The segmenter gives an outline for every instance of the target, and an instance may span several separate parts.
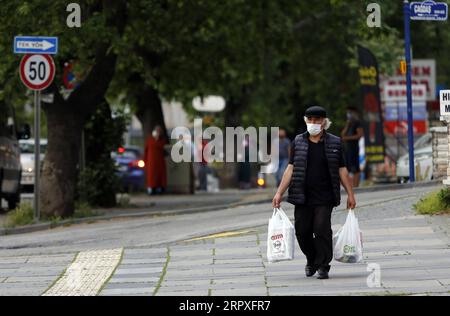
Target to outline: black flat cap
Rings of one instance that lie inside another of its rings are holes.
[[[308,117],[321,117],[326,118],[326,111],[323,107],[319,106],[312,106],[308,108],[307,108],[305,112],[305,116]]]

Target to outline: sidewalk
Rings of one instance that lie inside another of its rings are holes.
[[[171,194],[155,195],[149,196],[145,194],[129,195],[130,199],[129,204],[126,208],[120,207],[109,209],[100,209],[99,211],[105,214],[112,215],[124,215],[139,212],[151,213],[166,212],[192,209],[199,210],[215,208],[215,207],[222,208],[230,207],[250,203],[256,203],[263,201],[271,200],[277,188],[265,188],[263,189],[251,189],[247,190],[231,189],[224,189],[218,192],[212,192],[196,191],[195,194]]]
[[[212,192],[196,191],[195,194],[171,194],[155,195],[149,196],[145,194],[125,195],[129,197],[129,202],[127,206],[123,207],[122,206],[108,209],[99,209],[95,211],[107,216],[122,216],[144,214],[152,215],[153,214],[161,215],[174,213],[175,214],[188,213],[207,210],[220,209],[255,203],[270,203],[275,195],[277,188],[258,188],[246,190],[232,189],[223,189],[216,193]],[[433,186],[443,181],[429,181],[404,184],[392,184],[355,188],[355,193],[364,192],[373,192],[385,190],[394,190],[403,188],[407,188]],[[344,188],[341,188],[341,193],[345,194]],[[288,193],[284,193],[285,200]],[[119,193],[118,200],[122,197]]]
[[[113,276],[100,295],[168,295],[185,296],[204,295],[225,296],[242,295],[247,296],[286,295],[394,295],[417,294],[439,294],[450,295],[450,251],[448,242],[440,238],[427,223],[427,218],[422,216],[407,216],[382,220],[361,221],[361,227],[364,233],[365,262],[360,264],[344,264],[333,261],[329,280],[304,277],[303,269],[306,262],[297,245],[295,261],[268,263],[266,259],[266,227],[254,228],[240,236],[219,238],[220,236],[185,242],[165,248],[147,249],[126,249],[121,263]],[[373,270],[379,268],[381,284],[369,283]],[[334,225],[333,230],[337,230],[340,225]]]
[[[224,189],[216,193],[204,192],[197,192],[194,194],[171,194],[155,195],[149,196],[145,194],[127,195],[118,195],[118,201],[124,197],[129,199],[126,204],[112,208],[106,209],[94,209],[95,216],[82,218],[63,220],[55,224],[47,223],[43,223],[8,229],[3,229],[6,216],[6,212],[0,212],[0,235],[33,232],[67,225],[104,220],[111,220],[121,218],[131,218],[151,216],[161,216],[196,213],[224,209],[242,205],[266,203],[271,203],[277,188],[257,188],[248,190],[230,189]],[[379,185],[375,186],[356,188],[354,193],[371,192],[375,192],[385,190],[395,190],[405,188],[423,187],[434,186],[442,182],[434,179],[433,181],[402,184]],[[27,195],[24,199],[32,203],[32,195]],[[341,191],[344,195],[345,193],[341,187]],[[283,197],[286,198],[287,194]]]
[[[304,272],[305,258],[296,244],[295,260],[269,264],[266,259],[267,225],[237,231],[217,234],[155,247],[107,249],[50,255],[4,257],[0,258],[0,295],[146,295],[207,296],[262,295],[450,295],[450,247],[448,230],[449,216],[422,216],[414,215],[410,204],[398,200],[372,206],[361,207],[357,214],[363,234],[365,263],[345,264],[333,261],[329,280],[319,280],[314,277],[306,279]],[[333,232],[337,230],[344,221],[346,214],[343,210],[333,215]],[[376,281],[375,275],[380,275],[380,283]]]
[[[143,193],[130,195],[124,195],[118,194],[118,202],[121,198],[130,199],[126,204],[112,208],[100,208],[92,210],[97,216],[75,219],[63,220],[56,224],[44,223],[9,229],[3,229],[7,213],[2,211],[0,214],[0,235],[31,232],[48,229],[59,226],[63,226],[67,224],[75,224],[97,220],[108,220],[119,218],[172,215],[177,214],[185,214],[222,209],[242,205],[272,201],[276,188],[266,188],[264,189],[251,189],[247,190],[229,189],[222,190],[216,193],[198,191],[194,194],[171,194],[155,195],[149,196]],[[31,195],[22,200],[32,203],[32,195]]]

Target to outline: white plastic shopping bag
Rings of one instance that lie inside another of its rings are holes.
[[[347,263],[356,263],[361,262],[363,258],[362,237],[362,232],[360,231],[358,221],[355,215],[353,210],[350,209],[348,212],[347,218],[343,226],[339,230],[333,237],[334,249],[334,259],[337,261]]]
[[[268,228],[267,249],[267,258],[269,262],[274,262],[286,260],[290,260],[294,259],[295,237],[295,230],[293,225],[287,216],[281,208],[274,208],[273,214],[269,222]]]

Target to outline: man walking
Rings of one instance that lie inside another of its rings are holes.
[[[305,270],[306,276],[311,277],[318,271],[318,279],[327,279],[333,254],[331,219],[332,208],[340,204],[340,182],[348,193],[347,208],[352,210],[356,205],[356,203],[346,167],[340,138],[326,132],[332,122],[327,118],[325,109],[319,106],[312,106],[306,110],[304,119],[307,125],[307,132],[297,135],[292,143],[291,156],[288,166],[285,171],[280,185],[273,199],[273,207],[279,207],[284,193],[288,188],[288,202],[295,205],[295,226],[296,236],[300,247],[307,259]]]
[[[360,180],[359,145],[359,140],[363,137],[364,133],[359,117],[358,111],[353,107],[349,106],[347,109],[347,121],[345,126],[341,133],[341,138],[344,143],[345,149],[345,153],[347,169],[351,174],[352,181],[353,183],[353,187],[358,187]]]

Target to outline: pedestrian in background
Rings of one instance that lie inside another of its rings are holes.
[[[347,168],[350,174],[351,180],[352,178],[353,187],[358,187],[360,180],[360,173],[359,150],[359,141],[364,135],[364,131],[362,127],[357,109],[351,106],[348,106],[346,116],[347,114],[347,120],[344,128],[341,133],[341,138],[344,144],[344,148],[346,160]]]
[[[166,166],[164,157],[165,155],[164,147],[167,143],[167,141],[163,136],[163,131],[161,126],[157,125],[153,130],[151,135],[147,139],[145,145],[144,157],[146,172],[146,179],[147,193],[150,195],[155,194],[164,193],[165,189],[167,185]]]
[[[290,153],[291,147],[291,141],[287,138],[285,129],[280,129],[279,132],[279,157],[278,168],[276,173],[276,177],[277,185],[278,187],[280,185],[283,174],[289,162]]]
[[[211,171],[208,165],[208,163],[206,159],[205,160],[204,150],[208,143],[209,142],[205,139],[199,137],[196,146],[197,144],[197,157],[201,157],[201,160],[198,165],[198,173],[199,185],[198,190],[203,191],[207,191],[207,175],[212,172]]]
[[[243,140],[242,146],[243,148],[243,162],[238,162],[238,176],[239,188],[242,189],[250,189],[251,187],[251,174],[250,153],[250,149],[251,145],[249,137],[250,136],[246,134]]]
[[[318,271],[318,279],[327,279],[333,254],[331,215],[333,208],[340,204],[340,182],[348,193],[347,209],[355,209],[356,203],[345,162],[340,138],[327,132],[326,131],[332,123],[327,117],[325,109],[319,106],[312,106],[306,110],[304,119],[307,125],[307,132],[297,135],[292,143],[291,157],[280,184],[272,202],[274,208],[279,208],[284,192],[288,189],[288,202],[295,205],[295,231],[299,245],[307,260],[305,271],[307,277],[313,276]]]

